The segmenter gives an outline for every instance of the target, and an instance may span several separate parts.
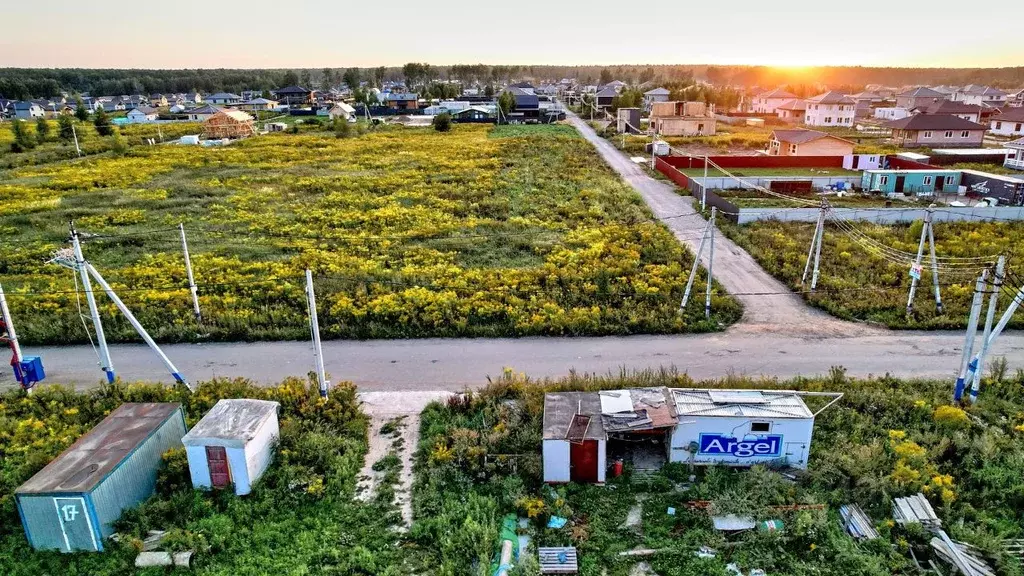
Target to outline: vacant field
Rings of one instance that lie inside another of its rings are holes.
[[[346,140],[324,135],[279,134],[251,139],[226,148],[163,146],[134,148],[126,155],[8,171],[0,182],[0,272],[25,342],[84,342],[72,272],[44,262],[66,240],[68,220],[93,237],[85,241],[84,254],[110,280],[154,336],[163,340],[308,338],[302,270],[309,267],[317,277],[321,327],[326,337],[386,337],[660,333],[713,330],[738,318],[739,306],[725,295],[715,296],[713,320],[706,321],[698,304],[681,316],[677,312],[691,259],[664,227],[653,222],[641,199],[603,164],[590,145],[565,126],[503,127],[458,126],[448,135],[428,129],[389,129]],[[201,327],[193,319],[176,224],[186,223],[203,312]],[[130,328],[101,296],[108,336],[117,341],[135,338]]]
[[[838,317],[877,322],[893,328],[929,329],[956,329],[965,327],[977,275],[984,266],[981,262],[969,267],[941,271],[939,280],[944,308],[944,314],[935,313],[931,275],[926,256],[924,274],[917,293],[913,314],[908,318],[905,309],[911,279],[909,273],[912,258],[897,263],[881,256],[830,224],[825,230],[821,264],[821,273],[816,292],[803,294],[808,302]],[[784,223],[776,221],[763,221],[742,226],[725,223],[719,225],[723,232],[749,252],[764,269],[796,290],[804,290],[800,283],[814,227],[814,223]],[[936,223],[934,229],[938,257],[968,258],[1007,254],[1010,273],[1018,271],[1020,258],[1024,257],[1021,240],[1024,230],[1024,223]],[[906,252],[916,253],[922,224],[883,226],[857,222],[855,228],[884,245]],[[1008,284],[1000,303],[1000,312],[1010,300]],[[1018,314],[1010,326],[1024,326],[1024,315]]]
[[[464,401],[430,405],[423,413],[414,497],[416,519],[411,535],[431,556],[438,573],[484,576],[497,544],[498,528],[505,513],[531,519],[519,532],[529,535],[536,546],[577,546],[582,576],[647,574],[635,566],[644,560],[661,576],[727,575],[726,564],[736,563],[745,573],[758,567],[770,574],[855,574],[865,576],[918,575],[909,549],[925,564],[930,555],[927,532],[891,523],[891,498],[922,492],[928,497],[952,537],[982,547],[1000,574],[1021,574],[1017,559],[1001,553],[1002,539],[1024,537],[1024,453],[1020,441],[1024,404],[1022,376],[989,378],[978,403],[965,410],[949,405],[951,381],[902,381],[887,377],[867,380],[848,379],[838,367],[826,378],[760,381],[735,378],[696,383],[685,376],[664,372],[594,378],[573,378],[540,383],[509,374]],[[543,393],[548,390],[601,389],[640,386],[694,387],[771,388],[845,392],[845,398],[816,417],[808,474],[793,483],[769,468],[737,469],[670,464],[653,477],[627,474],[602,486],[583,485],[543,486],[540,451]],[[731,536],[713,530],[709,512],[689,508],[694,500],[710,501],[710,513],[748,515],[757,520],[782,519],[783,529],[775,532],[753,530]],[[878,540],[857,544],[842,528],[837,508],[846,503],[859,503],[882,535]],[[772,510],[797,504],[823,505],[823,510]],[[552,515],[569,519],[565,528],[547,528]],[[636,548],[657,550],[647,557],[620,555]],[[714,558],[700,558],[695,554],[704,545],[717,551]],[[526,554],[524,574],[531,574],[532,548]]]

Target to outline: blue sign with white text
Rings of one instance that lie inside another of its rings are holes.
[[[708,455],[734,456],[739,458],[758,457],[779,457],[782,453],[782,447],[783,435],[778,434],[756,435],[748,435],[742,438],[738,438],[728,435],[708,433],[701,433],[699,437],[698,454]]]

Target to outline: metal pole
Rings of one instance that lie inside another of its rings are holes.
[[[977,367],[974,372],[972,384],[970,392],[970,400],[972,403],[976,402],[980,386],[981,375],[984,368],[985,358],[988,352],[990,345],[990,338],[992,331],[992,327],[997,306],[997,301],[1001,288],[1004,277],[1005,257],[1001,256],[998,258],[992,292],[989,298],[989,306],[987,312],[981,349],[978,355]],[[0,297],[2,297],[2,292],[0,292]]]
[[[74,124],[72,121],[72,127],[74,143],[76,147],[76,151],[78,156],[81,156],[82,154],[80,147],[78,142],[76,129]]]
[[[5,297],[2,286],[0,284],[0,320],[2,320],[7,333],[7,338],[14,356],[12,363],[16,376],[23,388],[29,390],[26,379],[21,369],[21,365],[23,358],[13,321]]]
[[[708,156],[704,155],[704,177],[701,184],[701,209],[702,211],[706,209],[706,191],[708,175]]]
[[[710,319],[712,280],[712,275],[714,252],[714,237],[716,213],[717,208],[712,206],[711,213],[711,218],[708,225],[710,235],[709,242],[709,261],[707,269],[707,282],[705,304],[705,317]]]
[[[315,363],[320,391],[321,396],[326,398],[328,394],[329,383],[326,379],[320,336],[315,295],[311,270],[306,268],[306,288],[311,330],[314,349]]]
[[[109,350],[105,338],[105,334],[96,303],[90,278],[86,267],[87,263],[84,258],[78,235],[72,224],[71,232],[76,269],[80,275],[92,321],[96,334],[98,344],[101,368],[106,374],[109,383],[113,383],[115,379],[115,372],[110,357]]]
[[[919,269],[922,261],[924,249],[931,218],[931,210],[929,207],[924,217],[922,229],[919,242],[919,246],[914,264],[914,269]],[[906,314],[911,314],[913,306],[913,302],[919,278],[912,275],[911,286],[910,286],[908,299],[906,307]]]
[[[824,215],[825,209],[823,206],[822,211],[822,224],[819,229],[818,234],[814,259],[814,265],[810,287],[813,292],[816,288],[816,284],[819,277],[819,264],[823,241],[824,227]]]
[[[183,384],[192,391],[192,386],[177,369],[151,337],[141,324],[96,269],[89,263],[85,261],[84,265],[88,272],[92,276],[145,342],[157,355],[174,378],[176,382]]]
[[[183,223],[179,223],[179,228],[188,282],[193,304],[194,314],[198,323],[202,320],[197,291],[197,287],[195,283],[189,252],[187,244],[185,231]]]
[[[1021,304],[1024,300],[1024,286],[1016,294],[1008,307],[988,338],[989,345],[991,345],[1004,329]],[[968,365],[967,375],[973,378],[973,373],[977,371],[978,365],[978,359],[974,358]]]
[[[942,314],[943,310],[938,273],[938,267],[934,237],[933,219],[930,216],[928,224],[928,229],[930,249],[930,255],[933,278],[934,291],[936,304],[936,310],[938,314]]]
[[[812,241],[810,245],[801,281],[801,285],[805,284],[809,273],[811,270],[811,264],[815,249],[819,241],[819,236],[824,224],[825,212],[824,204],[820,209],[819,216],[812,237]]]
[[[973,346],[976,335],[982,300],[984,287],[987,276],[987,270],[983,270],[976,283],[972,303],[962,356],[960,371],[955,385],[954,396],[954,401],[961,401],[969,368],[968,366],[975,362],[968,361],[972,358]]]
[[[685,307],[689,298],[699,264],[700,257],[702,253],[710,226],[710,220],[704,230],[697,250],[695,254],[694,260],[686,286],[683,298],[680,305],[680,311]]]

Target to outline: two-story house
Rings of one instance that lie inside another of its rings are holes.
[[[752,102],[752,112],[762,114],[775,114],[778,107],[790,100],[797,99],[797,96],[781,89],[776,89],[756,95]]]
[[[888,122],[884,125],[891,129],[893,142],[904,148],[919,147],[947,148],[956,147],[982,147],[986,126],[956,116],[921,113],[898,120]]]
[[[23,119],[27,120],[42,117],[45,115],[44,109],[36,103],[28,101],[18,101],[13,103],[13,117],[19,119]]]
[[[856,111],[856,101],[836,91],[829,91],[806,100],[804,123],[809,126],[834,126],[853,127]]]
[[[285,105],[292,106],[301,106],[313,103],[313,91],[300,86],[290,86],[273,91],[278,102]]]
[[[659,87],[646,91],[643,96],[644,109],[648,111],[650,110],[653,103],[660,102],[668,102],[670,95],[670,91],[664,88]]]
[[[929,105],[916,108],[910,112],[915,113],[942,114],[957,116],[966,120],[973,122],[981,123],[983,119],[993,109],[986,109],[981,106],[972,104],[968,104],[962,101],[940,100]]]
[[[896,95],[896,106],[902,108],[909,110],[923,106],[927,106],[938,100],[947,99],[948,95],[927,87],[919,87]]]

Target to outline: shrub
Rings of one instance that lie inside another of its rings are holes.
[[[965,411],[955,406],[944,405],[936,408],[933,414],[934,422],[941,428],[955,430],[969,428],[971,424],[970,418]]]
[[[439,132],[448,132],[451,130],[452,118],[449,113],[445,112],[434,117],[432,121],[432,125],[435,130]]]

